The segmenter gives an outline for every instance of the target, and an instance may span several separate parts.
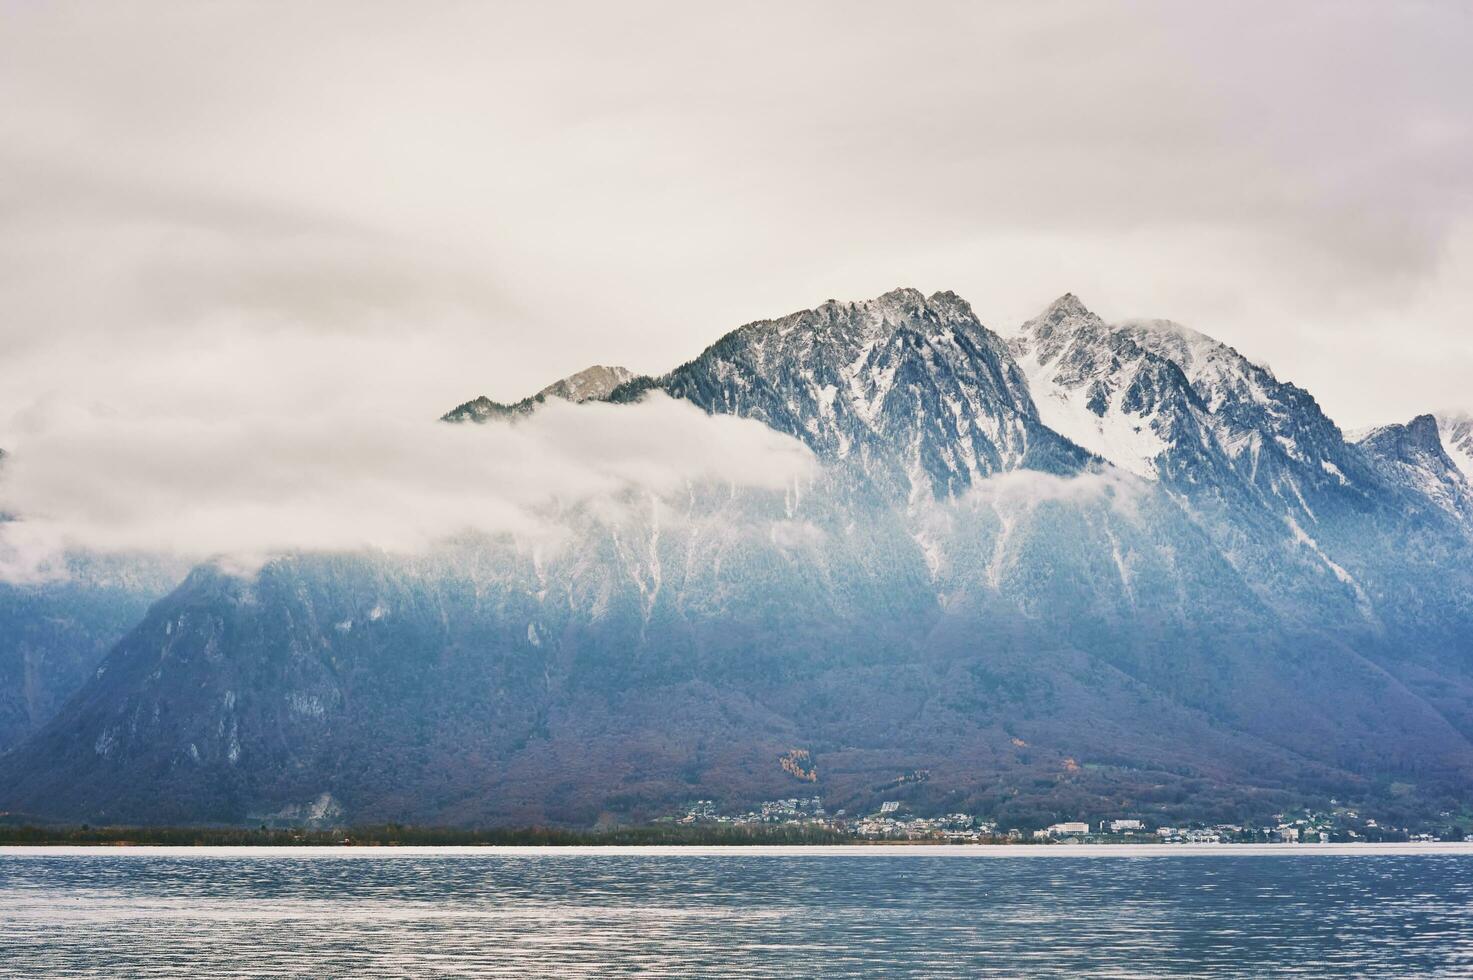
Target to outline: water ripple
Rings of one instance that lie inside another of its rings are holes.
[[[839,859],[784,853],[435,852],[402,854],[278,852],[209,853],[184,851],[0,853],[0,974],[22,977],[330,977],[859,976],[1072,976],[1473,976],[1473,855],[1428,853],[1362,854],[1323,853],[1298,861],[1249,851],[1208,862],[1191,856],[967,859],[947,854],[850,853]]]

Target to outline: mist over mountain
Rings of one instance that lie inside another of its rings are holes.
[[[54,717],[63,704],[79,689],[113,646],[137,625],[151,603],[171,592],[177,582],[178,567],[135,557],[125,562],[77,557],[71,562],[68,579],[43,585],[24,585],[0,582],[0,754],[13,747]]]
[[[733,806],[802,793],[851,809],[902,797],[919,809],[964,809],[1015,823],[1126,812],[1183,818],[1259,814],[1334,798],[1422,818],[1462,807],[1473,769],[1473,422],[1427,415],[1349,440],[1309,393],[1211,338],[1166,320],[1106,323],[1068,293],[1006,338],[983,326],[960,296],[898,289],[867,302],[836,302],[738,328],[663,376],[596,366],[513,403],[477,397],[443,416],[488,437],[557,412],[627,411],[657,392],[706,412],[757,422],[804,445],[818,466],[763,485],[711,468],[662,484],[624,483],[604,497],[536,503],[563,529],[556,543],[493,529],[459,535],[424,553],[303,550],[243,575],[203,564],[100,658],[93,638],[50,638],[47,656],[86,667],[54,672],[76,692],[35,734],[0,757],[0,808],[57,819],[172,821],[404,820],[472,824],[650,819],[698,797]],[[48,617],[14,607],[7,624]]]

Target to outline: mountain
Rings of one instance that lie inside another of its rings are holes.
[[[576,403],[604,399],[616,388],[633,377],[633,373],[623,367],[595,365],[552,383],[534,394],[514,403],[502,403],[480,396],[459,406],[442,416],[442,422],[482,422],[513,417],[530,412],[549,398],[557,398]]]
[[[151,602],[167,594],[177,582],[157,573],[140,574],[99,559],[88,561],[79,556],[73,558],[71,577],[64,581],[30,584],[0,583],[0,719],[0,754],[5,753],[52,719],[58,710],[92,675],[104,657],[140,620]]]
[[[1391,481],[1401,484],[1431,501],[1457,519],[1473,526],[1473,486],[1443,445],[1438,421],[1431,413],[1416,417],[1406,424],[1394,424],[1373,428],[1358,438],[1357,443]]]
[[[549,513],[566,530],[557,548],[505,538],[462,539],[420,559],[368,554],[284,556],[245,578],[203,566],[144,616],[51,722],[0,761],[0,808],[59,819],[294,823],[310,816],[464,824],[642,820],[700,798],[731,806],[813,792],[854,813],[897,798],[924,812],[966,810],[1020,825],[1129,812],[1169,819],[1242,819],[1335,798],[1402,821],[1458,809],[1473,772],[1473,547],[1464,516],[1440,496],[1451,458],[1425,420],[1350,443],[1310,395],[1222,344],[1165,320],[1107,324],[1067,294],[1004,341],[953,294],[899,289],[863,303],[835,302],[735,329],[688,363],[655,378],[610,371],[492,411],[468,401],[446,420],[515,419],[552,395],[630,403],[658,390],[712,412],[753,418],[808,445],[822,464],[817,476],[779,491],[696,484],[664,496],[632,491],[615,506]]]
[[[1438,428],[1439,436],[1447,453],[1467,479],[1473,480],[1473,417],[1466,413],[1442,413],[1435,416]]]
[[[167,594],[179,582],[171,563],[137,556],[122,560],[94,555],[74,554],[67,557],[67,574],[61,580],[33,582],[0,582],[0,755],[5,753],[52,719],[67,699],[85,683],[111,648],[137,624],[150,603]],[[0,449],[0,479],[3,475],[7,453]],[[0,525],[14,519],[0,512]]]
[[[820,458],[863,472],[878,489],[904,499],[954,496],[986,478],[1021,468],[1061,474],[1078,473],[1092,461],[1088,453],[1042,424],[1025,379],[1001,338],[978,322],[969,305],[950,291],[926,297],[916,289],[900,288],[865,303],[832,302],[778,319],[750,323],[723,337],[694,360],[661,377],[634,379],[612,392],[611,401],[630,400],[655,387],[713,412],[756,419],[807,444]]]
[[[1022,327],[1012,344],[1046,424],[1125,470],[1194,493],[1205,487],[1242,494],[1307,524],[1319,520],[1311,500],[1354,499],[1376,491],[1376,481],[1309,393],[1272,375],[1228,346],[1169,320],[1139,320],[1109,326],[1068,293]]]
[[[1208,469],[1220,465],[1228,471],[1206,404],[1176,362],[1147,349],[1126,332],[1108,326],[1071,294],[1064,294],[1037,317],[1025,323],[1011,344],[1045,424],[1119,468],[1147,479],[1168,478],[1180,468]]]
[[[1306,614],[1327,626],[1350,616],[1383,629],[1434,629],[1434,623],[1401,614],[1420,605],[1417,596],[1428,590],[1443,592],[1443,608],[1462,602],[1448,578],[1446,543],[1462,537],[1468,525],[1425,485],[1412,483],[1345,437],[1308,392],[1280,379],[1228,346],[1170,320],[1138,320],[1108,325],[1068,294],[1021,328],[1011,343],[1046,423],[1123,469],[1157,482],[1187,504],[1193,519],[1265,598],[1302,619]]]
[[[576,403],[604,399],[616,388],[633,377],[633,373],[623,367],[595,365],[553,383],[540,391],[536,397],[555,397]]]

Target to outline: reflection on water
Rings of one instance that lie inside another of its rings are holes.
[[[989,858],[849,849],[844,855],[726,851],[661,853],[527,852],[239,852],[209,854],[183,849],[163,852],[0,852],[0,975],[21,977],[584,976],[637,973],[652,976],[1058,976],[1473,975],[1473,854],[1397,853],[1124,857],[1098,854],[1047,858],[990,854]]]

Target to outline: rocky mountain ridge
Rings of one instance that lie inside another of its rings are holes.
[[[499,419],[513,418],[530,412],[550,398],[556,398],[575,403],[605,399],[615,388],[634,377],[633,372],[619,366],[594,365],[550,384],[532,395],[513,403],[500,403],[483,395],[457,406],[440,418],[443,422],[483,422]]]
[[[1373,428],[1357,439],[1356,444],[1366,452],[1391,481],[1413,489],[1461,522],[1473,523],[1473,486],[1465,473],[1444,447],[1437,419],[1431,413],[1416,417],[1406,424],[1392,424]]]
[[[204,567],[150,611],[52,722],[0,762],[0,808],[84,819],[274,821],[318,809],[353,818],[470,823],[648,819],[687,799],[755,800],[790,795],[794,777],[780,762],[801,749],[814,766],[804,790],[851,808],[901,794],[917,808],[958,807],[1021,821],[1126,812],[1240,815],[1333,796],[1396,812],[1433,813],[1456,806],[1473,773],[1473,622],[1469,520],[1441,494],[1462,478],[1441,434],[1458,429],[1423,419],[1350,443],[1308,394],[1223,345],[1164,320],[1106,324],[1067,294],[1005,341],[953,294],[899,289],[867,302],[825,305],[738,328],[664,376],[623,379],[612,369],[492,410],[463,405],[446,419],[490,422],[532,411],[548,396],[632,401],[655,389],[713,412],[753,418],[806,443],[824,465],[813,485],[781,492],[694,486],[669,497],[632,497],[615,513],[567,514],[569,547],[550,553],[509,540],[462,542],[421,560],[349,555],[285,557],[245,579]]]
[[[1473,415],[1463,412],[1443,412],[1435,415],[1440,440],[1449,456],[1467,479],[1473,480]]]

